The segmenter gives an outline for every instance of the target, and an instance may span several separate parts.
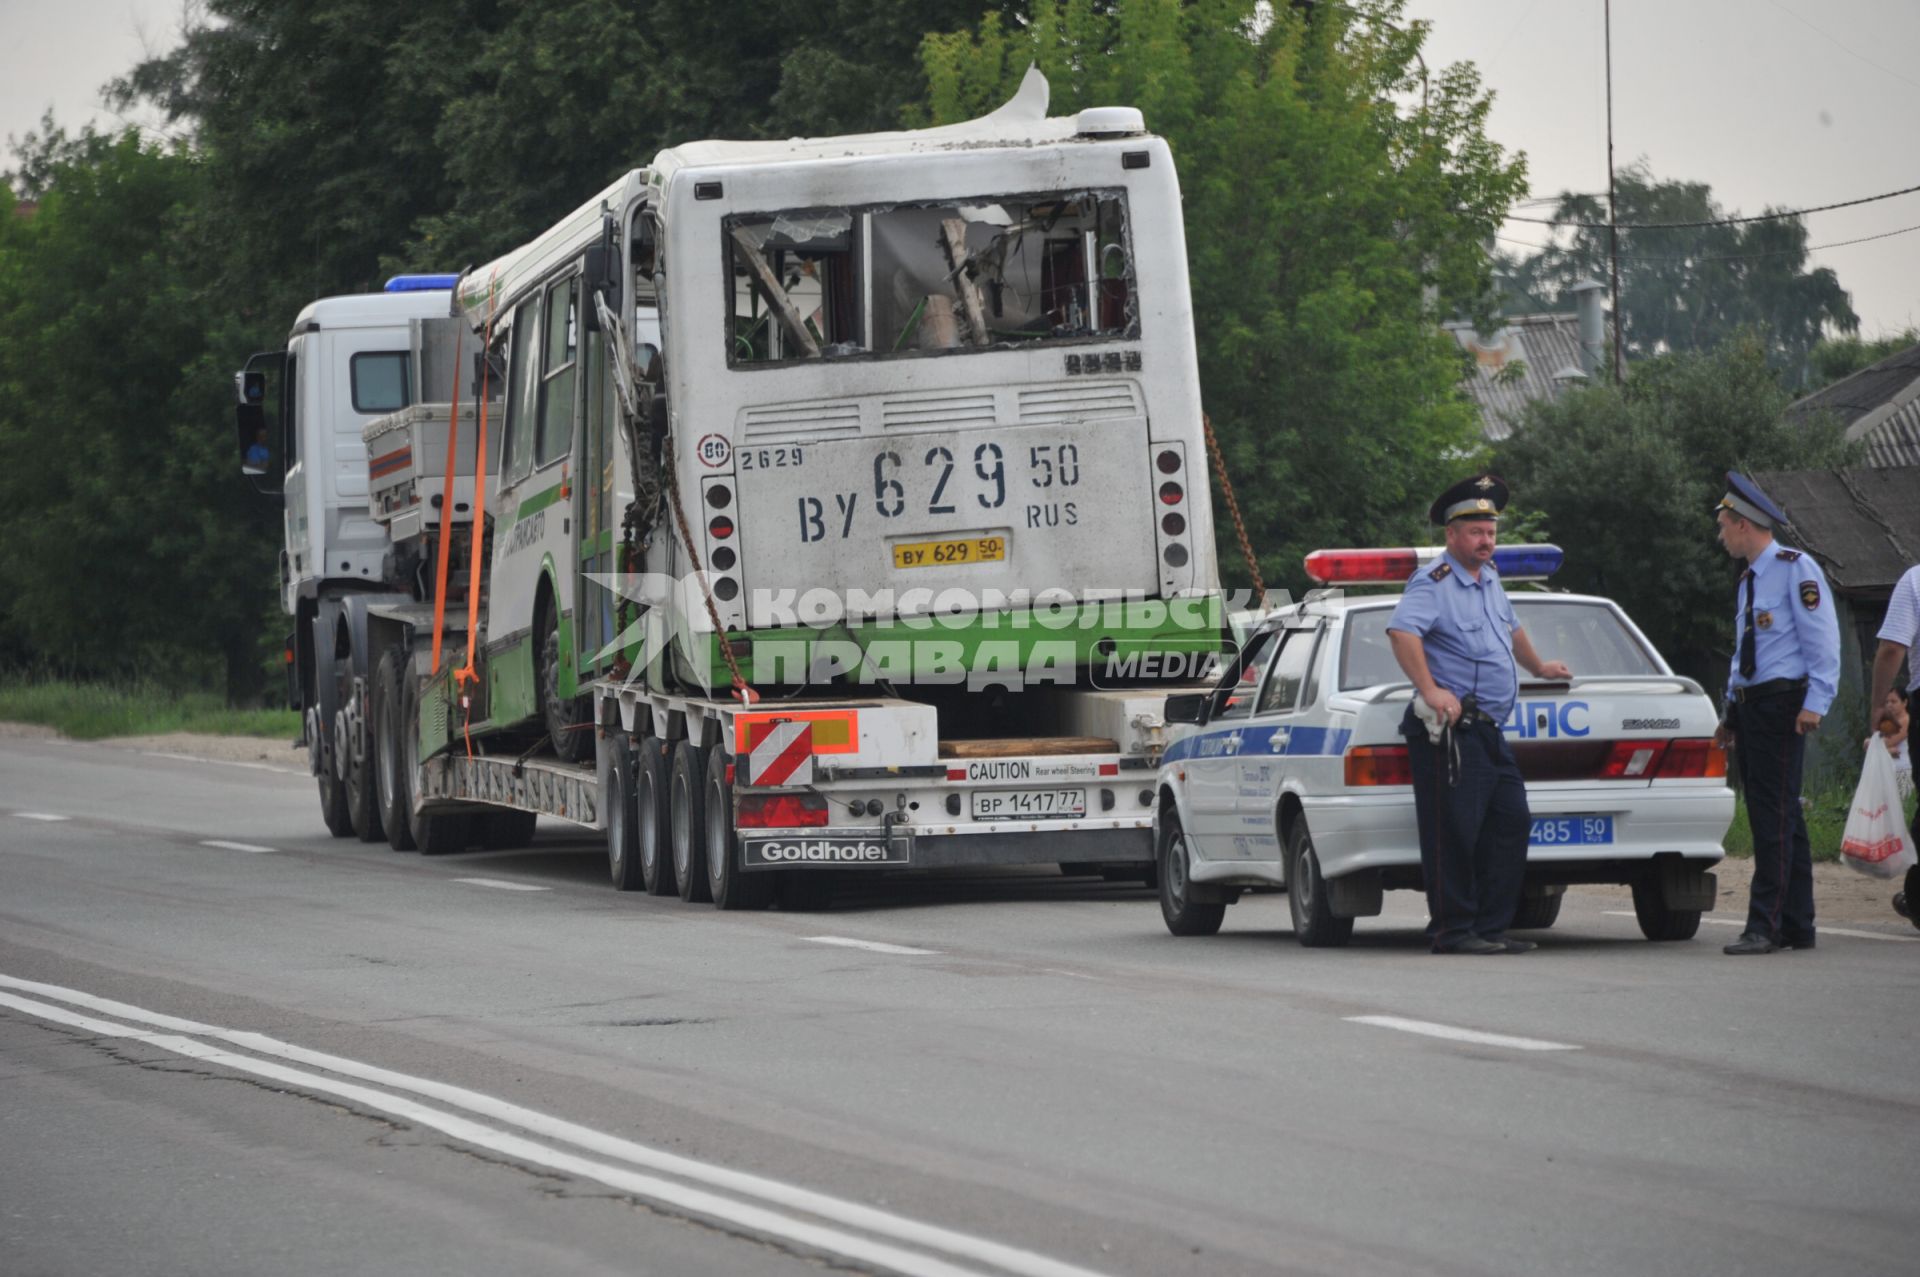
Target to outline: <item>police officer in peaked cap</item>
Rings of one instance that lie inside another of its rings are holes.
[[[1806,734],[1816,730],[1835,697],[1839,673],[1839,631],[1834,602],[1824,574],[1812,556],[1776,545],[1774,530],[1788,522],[1785,514],[1746,475],[1727,473],[1728,490],[1716,509],[1720,543],[1746,565],[1735,596],[1735,648],[1717,742],[1733,744],[1753,838],[1753,870],[1748,919],[1742,936],[1723,950],[1731,955],[1759,955],[1783,949],[1812,949],[1816,942],[1810,842],[1800,802]]]
[[[1428,517],[1445,529],[1445,554],[1413,573],[1387,627],[1395,656],[1420,698],[1401,722],[1409,747],[1421,855],[1430,911],[1428,934],[1434,953],[1484,955],[1527,952],[1534,944],[1505,935],[1520,901],[1531,823],[1524,783],[1502,729],[1518,698],[1517,664],[1539,679],[1562,681],[1573,677],[1565,663],[1541,660],[1518,622],[1491,560],[1509,489],[1497,476],[1482,473],[1452,486],[1433,504]]]

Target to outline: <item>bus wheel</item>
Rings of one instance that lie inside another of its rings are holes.
[[[696,903],[710,900],[706,866],[706,840],[704,766],[702,753],[684,738],[673,746],[669,782],[669,823],[674,873],[680,898],[684,901]]]

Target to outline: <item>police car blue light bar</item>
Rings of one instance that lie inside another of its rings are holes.
[[[1432,562],[1445,552],[1439,547],[1410,547],[1387,549],[1346,549],[1320,550],[1306,556],[1304,566],[1309,577],[1322,585],[1403,584],[1419,567]],[[1515,545],[1495,548],[1493,566],[1505,581],[1546,579],[1561,566],[1565,555],[1559,547],[1551,545]]]
[[[391,293],[452,290],[460,277],[456,274],[414,274],[393,276],[386,283],[383,291]]]

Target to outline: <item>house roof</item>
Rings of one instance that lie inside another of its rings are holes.
[[[1485,438],[1497,442],[1509,438],[1530,402],[1555,398],[1580,372],[1579,318],[1570,313],[1510,316],[1503,327],[1486,337],[1476,332],[1471,321],[1453,321],[1442,326],[1475,361],[1475,371],[1460,384],[1479,409]]]
[[[1846,426],[1846,439],[1865,443],[1871,467],[1908,467],[1920,465],[1920,343],[1896,353],[1793,403],[1787,410],[1790,418],[1804,419],[1821,412],[1833,414]]]
[[[1816,556],[1838,592],[1885,596],[1903,573],[1920,561],[1920,504],[1913,500],[1920,488],[1920,466],[1760,472],[1751,476],[1766,495],[1787,512],[1791,521],[1784,539]]]

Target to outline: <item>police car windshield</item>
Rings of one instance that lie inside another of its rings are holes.
[[[1581,677],[1659,675],[1665,671],[1610,607],[1599,603],[1570,601],[1544,596],[1513,595],[1511,599],[1521,628],[1525,629],[1535,648],[1544,658],[1564,661]],[[1348,691],[1406,679],[1393,657],[1386,630],[1392,614],[1391,605],[1350,611],[1345,625],[1338,687]]]

